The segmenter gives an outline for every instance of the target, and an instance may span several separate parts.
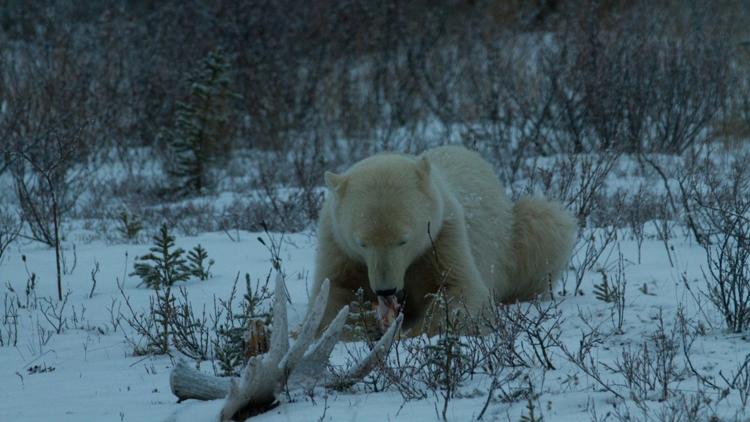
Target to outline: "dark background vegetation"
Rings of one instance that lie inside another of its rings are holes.
[[[485,154],[514,193],[545,182],[530,160],[568,154],[684,154],[698,144],[732,145],[750,134],[747,20],[750,8],[741,1],[395,1],[127,1],[97,2],[5,0],[0,11],[0,173],[13,175],[21,204],[38,204],[40,212],[24,207],[25,217],[57,211],[81,219],[117,218],[123,210],[143,220],[166,219],[185,230],[258,229],[262,219],[274,230],[300,230],[316,217],[323,170],[341,170],[358,159],[381,150],[418,152],[429,146],[458,141]],[[221,205],[193,203],[167,207],[163,204],[222,191],[244,192],[251,200]],[[41,227],[35,237],[50,240],[52,229]]]

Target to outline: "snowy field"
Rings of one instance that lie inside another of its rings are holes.
[[[444,328],[432,337],[399,337],[356,382],[341,382],[371,350],[381,329],[372,325],[372,303],[355,303],[327,360],[303,355],[315,375],[297,381],[273,362],[275,394],[268,394],[253,421],[641,421],[750,422],[750,2],[469,1],[423,2],[352,0],[342,2],[183,0],[150,2],[5,1],[0,14],[0,422],[99,421],[205,422],[218,420],[223,400],[179,400],[170,376],[182,370],[221,386],[205,397],[224,397],[231,378],[281,353],[264,353],[269,334],[279,350],[286,303],[290,344],[307,345],[314,339],[301,328],[309,315],[317,239],[316,222],[325,192],[325,171],[343,172],[360,160],[383,151],[416,154],[440,145],[459,144],[480,154],[490,164],[512,201],[530,193],[559,201],[579,222],[579,236],[567,269],[541,300],[493,306],[469,322],[491,328],[480,336],[465,336],[473,327],[455,327],[448,312],[438,313]],[[155,274],[160,255],[170,257],[172,271]],[[176,248],[184,249],[185,265],[178,263]]]
[[[747,337],[726,332],[718,315],[699,293],[704,289],[705,251],[686,238],[671,239],[671,267],[665,246],[648,225],[639,265],[636,243],[623,231],[596,264],[613,281],[621,261],[626,282],[624,320],[620,331],[613,305],[594,297],[594,286],[602,282],[602,271],[588,271],[581,286],[583,295],[571,295],[572,274],[568,274],[567,295],[562,296],[558,284],[554,302],[560,313],[559,343],[574,354],[578,352],[582,334],[597,331],[597,341],[590,353],[591,364],[599,369],[600,383],[570,360],[557,345],[548,348],[553,369],[523,368],[525,382],[533,393],[514,401],[503,399],[497,389],[493,392],[483,419],[517,421],[529,416],[529,402],[535,415],[549,421],[605,420],[629,416],[634,420],[689,419],[689,409],[696,408],[697,420],[707,420],[713,414],[724,420],[747,420],[749,414],[738,389],[712,390],[689,370],[686,354],[697,371],[718,386],[736,373],[750,350]],[[217,415],[222,403],[188,401],[178,404],[169,387],[169,374],[177,356],[133,356],[133,346],[124,340],[124,334],[133,330],[122,321],[123,297],[116,286],[119,281],[134,307],[146,311],[152,290],[137,286],[139,280],[131,275],[134,257],[147,253],[148,244],[76,243],[74,265],[72,250],[67,250],[63,289],[70,296],[61,316],[64,325],[57,334],[55,318],[48,322],[42,310],[56,303],[54,250],[31,242],[17,241],[0,262],[0,279],[3,283],[6,317],[10,301],[19,301],[16,346],[0,346],[0,412],[4,421],[206,421]],[[336,421],[439,420],[444,401],[438,394],[406,402],[395,389],[375,393],[356,386],[348,391],[319,391],[282,398],[280,407],[252,419],[261,421],[324,420]],[[272,269],[268,249],[256,239],[266,234],[244,233],[233,241],[225,233],[207,233],[194,237],[177,236],[177,245],[187,250],[200,243],[215,261],[208,281],[191,280],[183,284],[196,308],[228,296],[238,273],[249,273],[252,279],[264,280]],[[668,341],[673,341],[668,397],[664,401],[658,383],[639,400],[634,400],[625,376],[612,369],[624,361],[623,351],[640,351],[645,342],[653,355],[660,314]],[[290,327],[298,325],[306,309],[316,240],[313,232],[284,236],[280,256],[290,296]],[[475,420],[488,400],[489,377],[479,375],[466,379],[448,405],[447,420],[456,421]],[[333,364],[344,364],[350,344],[339,344],[333,354]],[[27,294],[27,282],[34,273],[37,285]],[[93,297],[91,270],[99,265]],[[684,313],[684,324],[677,324],[678,311]],[[211,364],[203,364],[202,369],[211,373]],[[9,322],[1,328],[7,333]]]

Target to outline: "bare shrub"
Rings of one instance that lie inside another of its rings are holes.
[[[186,356],[197,361],[203,361],[211,358],[211,338],[212,334],[210,322],[205,305],[198,314],[195,310],[189,299],[187,289],[180,287],[179,292],[175,299],[173,312],[170,313],[171,339],[172,343],[176,349]]]
[[[550,166],[536,169],[536,176],[543,192],[549,197],[558,199],[568,208],[572,210],[578,219],[581,226],[586,227],[589,218],[595,210],[601,196],[605,194],[607,177],[618,162],[619,154],[605,153],[604,154],[580,155],[568,155],[554,160]]]
[[[626,403],[618,405],[607,415],[613,420],[622,422],[636,420],[674,422],[696,422],[720,420],[716,408],[722,399],[715,399],[710,392],[703,389],[688,392],[677,391],[668,399],[660,403],[647,406],[637,403],[634,409]]]
[[[249,357],[252,346],[247,337],[250,327],[258,322],[267,327],[271,326],[271,314],[268,308],[272,297],[272,292],[268,285],[271,273],[270,271],[263,281],[257,281],[253,285],[248,274],[245,275],[245,290],[238,307],[237,300],[238,296],[237,283],[240,277],[238,273],[229,296],[224,299],[215,299],[211,319],[212,328],[214,335],[211,341],[213,351],[214,365],[218,365],[221,374],[226,376],[237,375]]]
[[[83,171],[81,167],[76,167],[74,161],[79,149],[81,129],[77,128],[68,133],[52,129],[48,133],[40,134],[43,141],[15,150],[18,157],[13,169],[16,192],[21,206],[23,218],[30,230],[32,238],[54,248],[56,256],[58,300],[62,301],[61,262],[62,246],[61,219],[73,206],[77,198],[82,192]]]
[[[728,62],[729,54],[725,37],[699,34],[692,32],[681,38],[662,41],[665,45],[655,55],[658,67],[665,77],[654,80],[655,97],[653,103],[653,115],[654,131],[645,133],[653,135],[647,141],[651,150],[681,154],[697,141],[705,139],[707,131],[725,100],[728,78],[727,67],[720,64]]]
[[[687,370],[699,380],[701,386],[709,387],[719,395],[719,400],[726,398],[733,391],[737,392],[741,403],[744,409],[750,401],[750,355],[746,355],[743,360],[738,361],[736,366],[725,374],[723,370],[719,370],[718,377],[707,374],[703,371],[696,368],[691,357],[690,351],[693,344],[699,334],[705,334],[705,330],[702,325],[698,324],[684,316],[684,313],[681,308],[678,312],[678,322],[682,338],[681,342]]]
[[[11,295],[12,292],[6,292],[4,296],[3,305],[2,325],[0,325],[0,347],[8,346],[11,347],[16,347],[18,343],[19,327],[19,302],[17,295]]]
[[[100,263],[97,261],[95,261],[93,266],[90,272],[90,276],[92,284],[91,290],[90,291],[88,297],[90,300],[93,296],[96,288],[97,282],[97,281],[96,277],[100,270]]]
[[[670,242],[673,236],[673,230],[676,224],[676,223],[670,214],[667,210],[663,210],[658,214],[657,218],[652,221],[657,233],[657,239],[661,241],[668,259],[670,267],[674,267],[674,261],[672,256],[674,252],[674,248]]]
[[[665,401],[654,413],[653,417],[657,420],[662,421],[679,422],[683,421],[696,422],[719,419],[714,408],[714,404],[711,397],[703,391],[699,391],[696,393],[691,393],[675,392],[670,400]]]
[[[637,192],[622,195],[630,200],[623,204],[621,209],[626,213],[625,220],[637,245],[638,264],[641,264],[642,252],[642,246],[645,239],[645,226],[647,222],[655,218],[661,206],[662,200],[653,191],[649,189],[645,183],[639,185]]]
[[[171,285],[165,285],[163,289],[154,289],[155,295],[150,297],[148,309],[144,311],[136,310],[128,295],[126,294],[122,283],[118,281],[118,288],[128,313],[121,313],[119,318],[135,331],[135,335],[124,333],[126,341],[132,345],[134,355],[170,354],[170,324],[174,310],[174,297],[171,292]]]
[[[625,299],[626,295],[627,279],[626,281],[624,258],[618,243],[618,257],[615,270],[611,272],[601,269],[599,271],[602,276],[602,283],[594,285],[594,296],[598,299],[611,304],[611,317],[615,333],[619,334],[623,333],[624,316],[626,307]]]
[[[722,315],[727,326],[731,331],[739,333],[750,327],[750,248],[747,243],[750,232],[750,224],[737,221],[735,227],[728,227],[731,231],[721,237],[717,246],[706,248],[708,273],[704,273],[707,289],[707,294],[712,303]]]
[[[573,295],[583,295],[581,287],[586,273],[594,269],[599,265],[604,266],[609,258],[609,255],[612,251],[612,245],[617,239],[617,230],[613,227],[601,229],[583,229],[579,231],[579,236],[573,249],[573,253],[570,265],[573,273],[574,283]],[[569,276],[567,272],[563,274],[562,283],[562,294],[566,296],[567,292],[566,288]]]
[[[268,285],[270,272],[264,283],[256,282],[253,287],[249,274],[245,275],[246,293],[239,298],[237,286],[240,276],[238,272],[229,296],[224,299],[214,297],[212,306],[208,308],[204,305],[199,311],[195,310],[186,288],[182,287],[175,293],[169,284],[160,285],[149,299],[148,308],[138,309],[125,292],[123,284],[118,281],[118,289],[125,305],[125,312],[113,302],[110,311],[115,332],[122,320],[133,332],[124,332],[126,340],[132,346],[134,355],[171,354],[175,351],[198,362],[209,361],[216,372],[226,376],[237,375],[250,356],[247,352],[252,346],[246,336],[249,327],[259,320],[263,326],[270,324],[268,305],[271,295]]]
[[[598,150],[681,152],[698,140],[704,139],[709,125],[721,106],[728,79],[725,63],[731,50],[726,45],[725,32],[691,28],[677,36],[669,23],[673,15],[667,7],[655,7],[645,2],[637,2],[617,15],[602,18],[600,5],[588,2],[573,3],[564,15],[562,27],[558,32],[555,46],[546,50],[546,72],[552,80],[553,96],[552,111],[559,128],[556,132],[562,145],[577,153]],[[695,8],[684,13],[706,14],[706,10]]]
[[[485,154],[516,196],[537,159],[570,152],[578,154],[577,172],[599,174],[596,163],[602,156],[590,158],[581,154],[602,153],[604,174],[611,154],[656,151],[679,153],[709,137],[719,108],[741,111],[742,102],[722,103],[729,73],[738,73],[725,28],[713,9],[692,3],[677,9],[641,1],[626,5],[584,2],[500,5],[492,2],[373,2],[362,0],[321,5],[290,1],[190,2],[166,1],[125,10],[105,4],[83,10],[74,4],[24,5],[9,7],[0,35],[11,41],[3,52],[2,82],[8,89],[7,109],[0,117],[0,136],[13,146],[0,150],[0,170],[10,169],[18,159],[11,152],[53,130],[63,134],[84,127],[77,163],[94,162],[122,165],[129,177],[102,191],[122,200],[147,226],[160,210],[142,210],[171,196],[157,188],[169,182],[160,169],[142,174],[144,157],[165,155],[168,151],[158,140],[159,129],[191,116],[176,105],[190,103],[187,73],[215,47],[226,53],[227,87],[243,96],[243,101],[222,101],[220,116],[233,116],[216,130],[223,146],[248,154],[246,184],[232,188],[253,198],[241,220],[242,226],[256,229],[260,220],[277,229],[302,230],[314,221],[320,201],[321,171],[337,168],[384,149],[415,153],[433,144],[462,143]],[[235,229],[220,206],[171,204],[171,224],[185,231]],[[549,193],[567,202],[585,225],[605,196],[597,187],[598,176],[579,194],[582,186],[577,179],[564,190]],[[197,173],[202,162],[221,161],[229,148],[207,148],[191,166]],[[219,168],[196,184],[213,181],[223,190],[229,171]],[[74,212],[93,216],[101,211],[90,205]],[[107,209],[108,218],[121,210]],[[187,24],[196,31],[179,31]],[[565,162],[555,166],[565,173]],[[98,234],[107,237],[103,224]]]
[[[662,401],[669,400],[676,390],[674,384],[683,379],[687,372],[686,368],[678,366],[676,359],[680,351],[682,329],[679,312],[676,322],[671,328],[665,323],[661,309],[656,317],[657,325],[655,330],[643,341],[632,347],[626,347],[612,365],[598,361],[592,353],[604,340],[596,327],[588,326],[588,330],[582,332],[577,351],[561,344],[560,349],[569,360],[599,385],[619,399],[631,398],[640,410],[648,411],[652,407],[646,403],[655,400]],[[613,380],[602,372],[604,368],[622,381]],[[582,321],[586,322],[585,316],[581,315]],[[622,390],[627,388],[627,393]]]
[[[435,336],[431,339],[421,335],[417,341],[408,343],[408,351],[413,357],[417,370],[412,373],[413,380],[427,388],[437,398],[442,400],[442,410],[440,415],[445,421],[449,402],[456,397],[459,387],[465,383],[473,373],[474,367],[466,349],[466,339],[460,335],[467,327],[465,317],[459,316],[462,311],[459,303],[455,303],[447,297],[445,288],[441,288],[433,295],[431,305],[427,312],[425,326],[437,331]]]
[[[22,228],[22,223],[11,210],[5,207],[0,207],[0,263],[2,260],[3,256],[8,247],[16,240],[20,233]]]
[[[65,309],[70,295],[70,291],[65,293],[62,301],[58,301],[56,302],[47,297],[40,298],[39,309],[42,315],[52,328],[56,334],[61,334],[68,326],[68,319],[65,315]]]
[[[711,243],[703,243],[707,261],[704,277],[706,284],[706,295],[724,319],[726,326],[733,332],[740,333],[750,327],[750,243],[750,220],[747,216],[750,211],[750,199],[747,194],[750,187],[750,173],[746,168],[743,159],[733,162],[728,177],[722,177],[709,167],[701,174],[702,180],[701,186],[695,190],[694,198],[700,217],[701,230],[706,233]]]
[[[746,355],[743,361],[739,363],[739,365],[727,375],[720,372],[719,374],[722,379],[728,388],[737,391],[744,410],[750,400],[750,355]]]
[[[530,384],[531,371],[538,368],[546,370],[555,368],[553,361],[560,335],[562,316],[556,301],[495,305],[487,308],[487,313],[480,315],[461,315],[461,305],[454,303],[448,312],[438,293],[432,311],[432,318],[440,318],[440,324],[434,326],[437,331],[434,337],[421,336],[399,339],[388,359],[364,380],[365,391],[380,391],[390,388],[396,389],[405,401],[424,399],[431,396],[437,399],[436,408],[439,418],[450,401],[466,394],[461,388],[470,380],[481,380],[487,384],[487,395],[482,414],[497,396],[502,402],[516,402],[536,399]],[[362,352],[360,344],[347,348],[354,362]],[[474,334],[466,336],[456,334],[459,329]]]
[[[580,338],[576,349],[571,348],[560,341],[557,344],[563,356],[585,374],[605,390],[615,396],[617,399],[624,400],[625,396],[620,392],[615,383],[609,381],[604,373],[602,373],[602,368],[598,361],[592,353],[597,347],[603,343],[605,339],[599,331],[598,327],[594,327],[587,325],[587,329],[581,331]],[[587,324],[587,319],[584,315],[580,314],[579,316],[584,324]]]
[[[685,370],[677,367],[675,359],[679,351],[679,324],[674,324],[670,330],[665,324],[661,307],[657,317],[657,327],[648,337],[648,342],[642,343],[640,351],[634,354],[630,353],[626,358],[626,352],[623,352],[623,359],[616,364],[620,370],[632,392],[643,399],[648,397],[649,391],[657,394],[658,400],[663,401],[668,399],[671,394],[671,385],[683,377]],[[649,353],[649,342],[651,349]]]
[[[673,157],[662,157],[645,154],[640,154],[638,158],[643,167],[647,166],[654,170],[662,182],[666,195],[667,203],[673,217],[680,216],[684,218],[686,224],[699,244],[709,241],[699,224],[695,211],[694,191],[697,187],[697,176],[707,169],[698,165],[698,149],[692,150],[686,165]],[[660,213],[663,217],[671,213],[663,207]],[[675,193],[674,182],[676,182],[679,190]]]
[[[497,338],[491,338],[496,334],[490,335],[490,340],[496,342],[497,352],[487,355],[488,359],[494,359],[494,366],[529,367],[541,367],[548,370],[554,370],[555,366],[552,361],[553,351],[561,334],[561,328],[563,317],[556,300],[542,301],[495,306],[491,307],[491,314],[480,323],[491,333],[497,333]]]
[[[323,165],[327,155],[320,140],[313,139],[308,142],[302,141],[303,145],[289,152],[285,151],[274,152],[272,157],[268,161],[260,162],[259,173],[254,199],[260,206],[258,215],[254,222],[256,226],[262,221],[273,230],[298,231],[304,228],[317,219],[318,213],[324,192],[320,187],[324,171],[329,168]],[[280,165],[291,170],[290,172],[278,172]]]
[[[675,322],[671,327],[665,322],[662,310],[660,309],[655,317],[656,327],[644,340],[634,345],[625,347],[618,358],[611,364],[599,362],[594,353],[598,346],[606,340],[599,331],[598,327],[588,326],[582,331],[577,350],[563,344],[558,345],[564,356],[597,384],[620,400],[631,399],[638,409],[650,415],[654,409],[652,401],[664,402],[675,399],[679,402],[682,393],[676,385],[689,373],[687,368],[679,365],[677,359],[681,351],[689,352],[689,345],[681,349],[681,345],[686,346],[682,312],[678,311]],[[626,404],[618,413],[627,420],[628,408]],[[586,316],[580,315],[582,321],[587,324]],[[612,374],[615,378],[607,375],[604,370]]]
[[[550,112],[552,94],[547,81],[538,70],[541,65],[537,49],[542,40],[523,32],[505,28],[489,29],[484,37],[471,32],[454,41],[455,45],[440,44],[422,64],[426,67],[418,74],[423,81],[422,89],[430,109],[445,126],[448,138],[454,131],[465,145],[479,151],[494,164],[503,181],[510,187],[521,177],[525,159],[540,154],[549,154],[555,151],[548,140],[551,135]],[[471,99],[454,93],[458,92],[472,92]],[[456,66],[456,61],[462,59],[461,66]]]

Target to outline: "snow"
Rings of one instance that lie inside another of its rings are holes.
[[[169,388],[169,374],[174,362],[167,356],[132,356],[133,349],[123,338],[124,325],[113,331],[109,308],[122,300],[116,282],[124,280],[124,290],[136,306],[146,309],[151,292],[126,274],[132,272],[133,258],[148,251],[149,244],[109,244],[97,241],[76,244],[76,268],[63,276],[63,290],[71,292],[65,313],[70,327],[41,345],[39,337],[52,328],[39,311],[20,309],[18,346],[0,346],[0,413],[5,421],[206,421],[216,417],[221,407],[221,401],[177,403]],[[637,244],[622,233],[619,244],[625,259],[627,283],[624,334],[614,334],[610,304],[594,299],[593,284],[601,281],[601,275],[594,270],[586,274],[583,285],[584,296],[564,296],[559,306],[563,316],[562,341],[575,351],[582,331],[594,325],[606,336],[593,354],[599,361],[612,365],[625,347],[639,345],[655,328],[660,308],[670,330],[679,307],[683,307],[687,318],[707,324],[706,333],[696,337],[690,355],[694,365],[706,375],[727,374],[736,369],[750,349],[747,338],[723,331],[721,321],[706,300],[698,296],[702,309],[684,285],[683,274],[695,293],[703,289],[702,269],[706,262],[704,250],[685,237],[670,240],[675,267],[670,267],[662,241],[652,236],[643,243],[642,264],[637,264]],[[405,402],[397,391],[365,393],[356,388],[349,392],[319,391],[312,397],[298,394],[271,411],[253,418],[258,421],[403,421],[439,419],[442,401],[437,397]],[[535,411],[552,421],[579,421],[613,412],[628,409],[637,420],[642,413],[631,400],[621,404],[557,351],[552,350],[556,370],[529,369],[538,397]],[[200,243],[214,260],[213,277],[206,281],[192,280],[184,284],[194,305],[210,304],[214,297],[226,298],[238,273],[249,273],[253,280],[264,279],[272,268],[268,251],[256,238],[266,234],[244,233],[236,243],[223,233],[206,233],[193,237],[178,236],[176,245],[187,250]],[[36,296],[56,298],[54,251],[33,242],[16,242],[0,263],[0,277],[6,299],[12,297],[11,287],[24,302],[28,271],[37,275]],[[315,234],[307,232],[284,236],[281,258],[292,303],[289,307],[290,328],[300,324],[306,309],[314,264]],[[448,421],[475,420],[486,400],[488,380],[477,376],[459,389],[463,398],[452,399],[447,411]],[[527,412],[525,400],[507,404],[493,399],[483,420],[517,420]],[[715,392],[706,392],[717,404],[711,405],[712,412],[727,418],[746,414],[735,390],[721,401]],[[671,386],[688,396],[700,389],[696,377],[689,373]],[[344,363],[348,345],[337,345],[332,362]],[[92,298],[88,297],[91,286],[90,271],[98,261],[97,287]],[[607,260],[598,264],[611,271],[616,263],[617,252],[603,255]],[[649,400],[651,417],[669,403]],[[608,382],[624,384],[621,375],[603,371]],[[66,242],[68,268],[72,267],[72,250]],[[675,359],[679,369],[685,365],[681,351]],[[50,371],[30,373],[28,369],[37,365]]]

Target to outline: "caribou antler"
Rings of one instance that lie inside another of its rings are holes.
[[[348,306],[343,307],[321,336],[316,340],[315,333],[322,320],[326,306],[330,284],[328,280],[324,281],[294,344],[290,347],[289,342],[285,291],[283,278],[279,272],[276,277],[273,311],[273,327],[268,353],[250,358],[240,377],[228,379],[201,373],[182,360],[176,364],[170,376],[170,384],[172,391],[180,401],[187,399],[210,400],[226,398],[220,417],[220,421],[235,420],[244,420],[247,415],[256,414],[272,406],[282,388],[293,389],[321,385],[328,387],[352,385],[365,377],[388,351],[403,320],[403,315],[399,316],[364,359],[342,376],[334,376],[328,370],[328,362],[331,351],[339,339],[348,315]]]

